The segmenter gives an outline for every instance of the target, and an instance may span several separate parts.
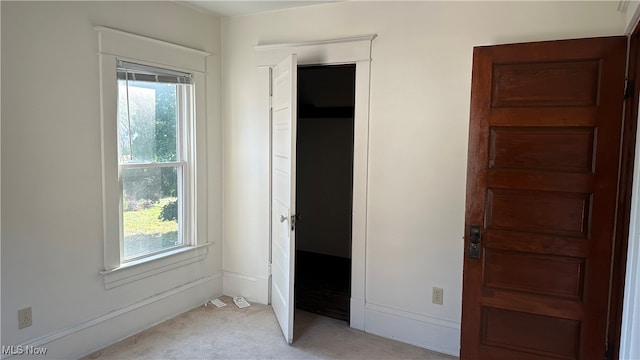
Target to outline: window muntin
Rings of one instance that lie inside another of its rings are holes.
[[[139,64],[118,61],[117,73],[118,83],[118,107],[117,111],[118,135],[118,165],[120,184],[120,252],[121,264],[188,245],[187,233],[188,215],[186,208],[188,197],[187,181],[190,157],[186,127],[192,123],[192,108],[190,100],[192,91],[190,74]]]

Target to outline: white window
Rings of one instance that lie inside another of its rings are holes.
[[[105,287],[110,288],[128,283],[203,259],[207,254],[206,203],[197,199],[206,199],[206,167],[204,87],[205,58],[208,54],[201,51],[98,26],[99,45],[102,127],[104,251],[104,271]]]
[[[191,74],[121,61],[117,62],[118,94],[118,150],[121,205],[120,242],[121,262],[132,261],[187,245],[189,241],[187,228],[190,221],[188,187],[192,158],[189,146],[190,140],[187,135],[193,119],[191,101],[192,97]]]

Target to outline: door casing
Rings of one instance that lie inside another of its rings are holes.
[[[611,292],[609,308],[608,345],[608,354],[610,359],[618,359],[620,354],[624,304],[631,304],[633,299],[625,299],[625,280],[630,231],[632,220],[630,219],[632,204],[632,191],[634,180],[634,169],[636,150],[638,110],[640,103],[640,55],[640,27],[637,21],[640,11],[640,7],[634,16],[636,24],[629,38],[627,69],[627,79],[633,83],[627,83],[622,140],[619,183],[618,206],[617,211],[616,228],[620,230],[615,233],[614,245]]]
[[[297,54],[298,65],[327,65],[356,64],[355,85],[354,136],[353,183],[352,242],[351,296],[350,305],[350,327],[365,331],[365,281],[367,200],[368,188],[369,119],[369,103],[371,48],[372,42],[376,35],[366,35],[356,37],[310,42],[267,45],[259,45],[255,48],[257,60],[257,66],[271,68],[287,56],[291,54]]]

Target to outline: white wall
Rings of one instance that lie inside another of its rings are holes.
[[[1,1],[2,91],[2,259],[2,345],[34,344],[49,347],[49,357],[73,359],[172,316],[204,303],[205,299],[222,293],[221,151],[220,90],[220,19],[172,2],[13,2]],[[105,289],[100,271],[103,267],[102,207],[98,48],[96,25],[106,26],[207,51],[213,54],[207,61],[208,155],[208,240],[215,243],[205,260],[109,290]],[[28,306],[33,309],[33,326],[21,330],[17,328],[17,310]]]
[[[639,274],[640,266],[640,142],[636,142],[636,156],[634,166],[634,176],[632,202],[631,209],[626,271],[624,296],[625,300],[623,306],[622,327],[622,337],[620,347],[620,359],[640,359],[640,319],[640,278]]]
[[[638,271],[640,264],[640,177],[640,142],[636,143],[633,192],[631,209],[626,271],[625,282],[623,312],[621,330],[620,359],[640,359],[640,342],[637,340],[640,336],[640,308],[638,305],[640,302],[640,275]],[[640,1],[629,1],[626,11],[626,33],[631,35],[637,24],[640,17]]]
[[[640,360],[640,319],[640,275],[638,271],[640,264],[640,176],[640,142],[636,143],[633,192],[631,209],[626,271],[625,282],[623,312],[621,330],[620,359]],[[631,35],[633,32],[640,18],[640,1],[629,1],[626,10],[626,34]]]
[[[626,7],[622,7],[625,13],[626,19],[626,33],[631,34],[635,27],[637,23],[640,16],[640,1],[635,0],[631,1],[627,1]]]
[[[372,53],[366,263],[366,331],[452,354],[458,354],[461,305],[464,212],[472,48],[479,45],[624,34],[626,15],[617,11],[617,2],[342,2],[296,9],[223,19],[223,40],[224,236],[224,292],[231,295],[241,294],[262,302],[267,301],[267,266],[269,246],[269,172],[268,167],[269,151],[267,71],[255,67],[254,45],[328,39],[376,33]],[[432,286],[444,287],[444,306],[430,304]]]

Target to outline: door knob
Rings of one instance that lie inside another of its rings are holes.
[[[283,215],[280,215],[280,223],[282,223],[287,220],[287,217]]]
[[[469,232],[469,257],[472,259],[480,259],[481,247],[480,242],[481,244],[481,227],[478,225],[471,225]]]

